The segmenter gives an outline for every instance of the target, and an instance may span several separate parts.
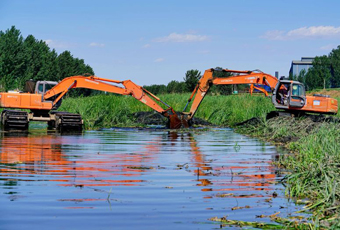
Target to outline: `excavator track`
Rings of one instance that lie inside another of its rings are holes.
[[[82,131],[83,127],[83,121],[81,115],[67,112],[54,112],[50,114],[56,115],[55,116],[55,121],[52,121],[48,122],[48,127],[59,131],[61,132],[64,131]]]
[[[1,123],[3,130],[7,131],[12,130],[24,130],[22,131],[28,130],[29,124],[29,122],[28,113],[24,111],[12,110],[3,110],[1,114]]]

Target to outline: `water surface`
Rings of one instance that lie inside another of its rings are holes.
[[[207,131],[193,130],[180,132],[163,130],[112,129],[100,131],[89,131],[76,135],[63,135],[52,133],[7,134],[3,133],[0,142],[0,229],[170,229],[215,229],[221,226],[207,219],[217,216],[236,220],[270,222],[269,218],[256,218],[257,215],[269,215],[280,212],[279,216],[287,217],[295,212],[299,208],[285,198],[282,184],[278,183],[283,177],[280,171],[272,165],[280,153],[275,147],[257,140],[234,133],[231,129],[215,129]]]

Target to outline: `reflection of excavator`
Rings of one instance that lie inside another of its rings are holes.
[[[199,81],[187,103],[183,111],[185,111],[189,103],[194,99],[189,112],[182,112],[184,117],[183,124],[190,123],[204,97],[205,97],[211,85],[223,85],[246,84],[250,84],[250,92],[252,93],[254,89],[256,89],[264,93],[267,97],[268,95],[266,90],[260,87],[264,85],[270,87],[272,92],[272,102],[277,109],[282,109],[291,113],[301,113],[308,112],[324,114],[336,114],[338,110],[338,105],[337,100],[325,95],[306,96],[304,85],[300,82],[288,80],[280,80],[268,74],[258,71],[255,72],[251,71],[242,71],[223,69],[207,69]],[[234,76],[219,78],[213,76],[214,73],[219,71],[234,74]]]
[[[73,76],[64,79],[60,82],[37,81],[37,83],[29,81],[26,83],[25,92],[4,92],[0,93],[0,107],[5,108],[28,109],[32,112],[13,110],[4,110],[1,115],[1,123],[5,129],[28,129],[29,121],[37,121],[48,122],[49,127],[59,130],[71,128],[81,130],[83,122],[80,115],[66,112],[50,112],[60,106],[62,97],[72,88],[84,88],[102,91],[124,95],[130,95],[141,102],[145,104],[169,119],[169,128],[180,128],[180,121],[173,109],[157,97],[140,86],[129,80],[121,81],[105,79],[94,76],[84,77],[86,76]],[[164,109],[153,100],[163,103],[168,109]],[[113,84],[120,84],[124,87],[119,87]]]
[[[5,134],[0,140],[1,147],[0,156],[1,167],[0,168],[0,174],[9,175],[4,180],[12,180],[11,175],[25,174],[39,175],[54,175],[47,180],[58,182],[60,186],[73,186],[77,187],[90,186],[136,186],[145,181],[139,178],[135,179],[134,177],[140,176],[145,169],[147,164],[151,163],[158,150],[156,145],[147,145],[146,149],[141,148],[133,154],[129,153],[105,154],[99,156],[99,152],[89,156],[91,160],[84,160],[80,157],[73,159],[64,148],[65,145],[74,144],[92,143],[96,143],[100,140],[94,139],[83,139],[76,136],[57,136],[49,135],[41,136],[23,135],[13,136]],[[155,140],[156,144],[159,141]]]
[[[194,168],[193,172],[197,177],[198,186],[202,186],[201,192],[217,191],[222,192],[252,191],[273,190],[270,186],[272,184],[278,179],[276,174],[275,167],[271,162],[271,159],[259,161],[255,159],[239,159],[238,157],[234,158],[232,154],[228,160],[229,164],[222,161],[214,160],[214,161],[207,159],[208,156],[201,150],[193,134],[189,132],[187,133],[169,132],[169,137],[172,143],[179,140],[184,141],[190,145],[191,161],[189,168]],[[242,197],[252,197],[261,196],[260,194],[252,194]],[[232,177],[231,181],[227,180],[226,177]],[[234,198],[239,196],[233,195]],[[261,167],[257,165],[261,163]],[[204,197],[208,199],[212,197]]]

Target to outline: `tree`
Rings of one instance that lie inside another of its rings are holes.
[[[233,90],[233,85],[215,85],[217,86],[212,86],[210,91],[214,93],[220,94],[223,95],[228,95],[232,94]],[[218,71],[214,71],[213,76],[216,78],[225,78],[231,76],[232,76],[232,74],[228,72]],[[224,68],[220,67],[216,67],[215,69],[217,70],[221,69],[222,70]]]
[[[299,74],[297,78],[295,79],[298,81],[304,84],[305,84],[305,82],[306,76],[305,78],[306,74],[306,70],[304,69],[302,69]]]
[[[5,32],[0,31],[0,73],[2,90],[13,89],[18,87],[18,78],[23,75],[26,65],[24,53],[23,38],[19,30],[18,30],[13,26]]]
[[[188,70],[185,75],[184,80],[186,87],[189,92],[193,91],[196,86],[198,82],[201,77],[201,72],[197,70]]]
[[[332,77],[330,67],[330,62],[329,58],[325,55],[324,56],[316,57],[313,62],[313,67],[309,68],[305,78],[305,83],[309,91],[310,90],[311,90],[319,88],[326,88],[330,87],[331,83],[331,79]]]
[[[55,50],[51,50],[45,42],[41,40],[37,40],[33,35],[29,35],[24,39],[19,30],[13,26],[4,32],[0,30],[0,80],[1,90],[5,91],[16,88],[23,89],[26,80],[32,79],[35,80],[40,80],[59,81],[66,77],[74,75],[80,75],[84,73],[94,74],[93,70],[90,66],[85,64],[83,59],[74,58],[70,52],[71,51],[65,51],[59,55],[57,54]],[[78,94],[87,95],[93,94],[93,91],[86,89],[77,89],[69,92],[76,95]]]
[[[143,88],[144,88],[150,92],[156,95],[160,94],[164,94],[167,93],[167,86],[163,85],[164,84],[156,85],[158,84],[154,84],[150,86],[143,86]]]
[[[331,75],[331,86],[334,87],[339,87],[340,85],[340,46],[338,46],[337,49],[333,49],[329,55],[328,58],[329,58],[329,62]]]
[[[180,82],[175,80],[171,81],[170,81],[167,86],[167,93],[182,93],[186,92],[186,84],[184,82]]]

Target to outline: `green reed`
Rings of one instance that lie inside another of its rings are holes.
[[[110,95],[98,95],[98,96],[74,98],[66,98],[59,110],[81,114],[84,120],[86,129],[94,129],[106,127],[106,128],[116,126],[120,127],[133,126],[142,126],[135,122],[134,113],[144,111],[153,111],[152,109],[130,96]],[[204,99],[194,116],[203,119],[204,119],[216,125],[230,126],[255,116],[259,116],[275,109],[269,99],[259,95],[255,96],[246,95],[216,96],[207,95]],[[160,96],[161,100],[171,106],[177,111],[181,112],[184,108],[190,94],[168,94]],[[167,106],[160,104],[164,109]]]

